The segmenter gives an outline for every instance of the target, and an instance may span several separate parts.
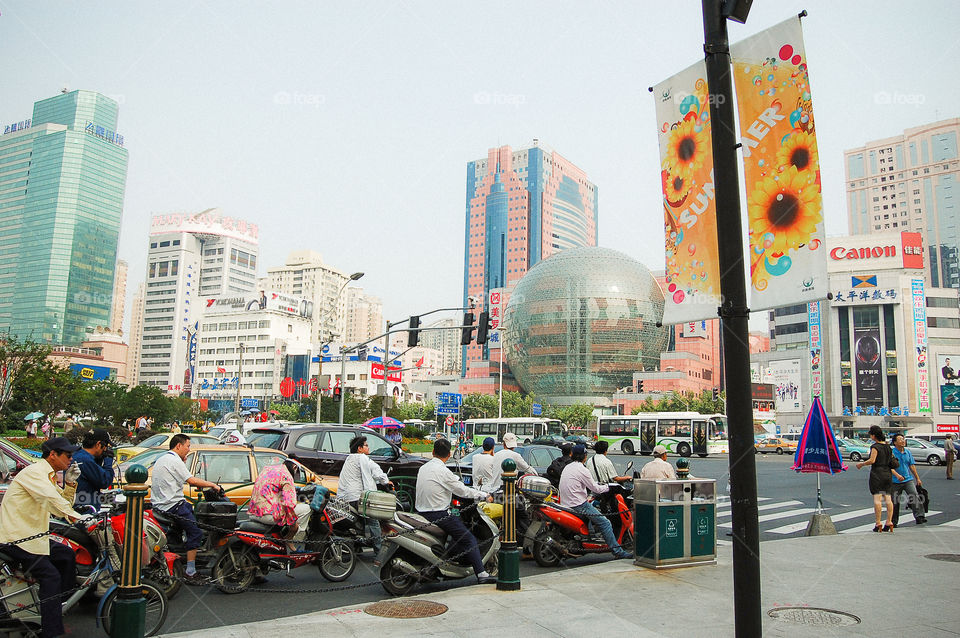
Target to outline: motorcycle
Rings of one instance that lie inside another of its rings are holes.
[[[100,583],[105,581],[111,584],[100,600],[97,611],[97,624],[102,626],[107,635],[111,635],[112,621],[112,610],[119,593],[117,583],[120,579],[119,569],[115,564],[114,558],[117,554],[114,541],[116,530],[115,517],[107,510],[100,513],[93,524],[76,523],[74,529],[96,540],[92,546],[84,542],[77,553],[78,573],[77,586],[62,604],[64,614],[89,593],[95,592]],[[41,620],[39,604],[39,584],[30,576],[14,566],[15,562],[0,548],[0,635],[26,638],[39,635]],[[142,596],[146,599],[144,635],[151,636],[158,634],[167,616],[168,606],[166,597],[161,586],[144,576],[140,586]],[[81,563],[80,558],[92,549],[93,563],[91,567]],[[60,542],[64,541],[51,534],[51,538]]]
[[[578,557],[585,554],[609,551],[609,547],[599,532],[590,532],[589,517],[557,503],[544,501],[535,505],[531,510],[533,521],[528,528],[524,540],[524,548],[532,553],[537,563],[544,567],[556,566],[565,557]],[[634,551],[633,500],[633,481],[621,483],[609,483],[609,491],[598,496],[594,502],[598,510],[610,520],[617,541],[625,551]],[[626,471],[633,466],[631,462]]]
[[[381,550],[374,564],[381,566],[380,576],[381,584],[388,593],[395,596],[406,596],[422,583],[459,579],[473,575],[473,568],[466,557],[454,555],[445,531],[418,514],[397,511],[392,521],[388,523]],[[481,508],[462,500],[454,499],[454,507],[460,507],[460,518],[467,528],[477,539],[483,564],[489,574],[495,577],[498,571],[499,531],[496,524]]]
[[[141,558],[145,576],[162,588],[167,598],[171,599],[179,592],[183,567],[176,554],[164,550],[167,544],[166,535],[150,509],[143,512]],[[61,519],[50,518],[51,539],[72,549],[76,556],[78,581],[85,579],[96,567],[99,551],[105,546],[106,539],[97,521],[85,527],[67,523]],[[119,570],[126,523],[125,498],[120,489],[102,491],[101,511],[109,514],[109,528],[112,533],[112,542],[109,546],[114,570]]]
[[[260,577],[275,569],[289,571],[307,564],[316,564],[323,577],[332,582],[341,582],[351,575],[356,565],[356,555],[352,541],[335,535],[331,514],[326,510],[330,491],[321,486],[310,485],[297,488],[298,500],[309,502],[311,509],[306,525],[306,533],[302,542],[306,551],[291,551],[289,544],[299,542],[285,538],[286,526],[268,525],[253,521],[246,521],[240,524],[239,529],[224,538],[220,549],[212,565],[211,574],[218,589],[227,594],[242,593]]]

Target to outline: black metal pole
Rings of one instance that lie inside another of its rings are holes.
[[[762,636],[759,537],[748,337],[748,316],[743,255],[743,237],[740,208],[737,142],[734,125],[734,105],[726,19],[722,14],[722,0],[702,0],[705,43],[704,47],[710,111],[717,219],[721,297],[722,341],[724,356],[724,378],[727,391],[726,407],[729,426],[729,480],[731,484],[731,507],[733,534],[733,569],[735,633],[738,638],[754,638]]]

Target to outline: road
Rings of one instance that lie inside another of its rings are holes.
[[[291,572],[291,578],[275,572],[261,589],[282,590],[282,593],[267,592],[226,595],[211,587],[184,587],[172,603],[164,632],[185,631],[275,618],[376,601],[387,596],[378,581],[370,552],[364,555],[351,579],[339,585],[325,581],[314,567],[307,566]],[[816,476],[791,472],[792,456],[756,455],[761,541],[768,542],[802,534],[816,506]],[[872,500],[867,490],[868,469],[858,470],[850,463],[850,469],[842,474],[821,477],[824,507],[841,533],[868,532],[873,526]],[[930,525],[947,524],[960,527],[960,482],[946,482],[944,467],[931,467],[924,464],[918,466],[921,479],[930,492],[932,506],[928,515]],[[717,479],[720,497],[717,510],[718,542],[725,545],[732,541],[724,534],[730,530],[730,510],[727,495],[727,456],[690,459],[691,473],[699,477]],[[104,635],[93,624],[94,607],[83,606],[67,615],[67,623],[77,635]],[[638,470],[651,457],[611,455],[611,459],[621,474],[630,460]],[[556,569],[566,569],[611,559],[606,555],[576,559]],[[528,560],[521,563],[521,577],[552,571]],[[455,582],[424,587],[423,592],[443,590],[461,584]],[[902,526],[914,525],[907,509],[901,516]]]

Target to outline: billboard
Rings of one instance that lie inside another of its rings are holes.
[[[260,290],[256,293],[244,296],[205,298],[205,308],[213,312],[224,311],[243,311],[272,310],[308,319],[312,319],[314,308],[314,303],[307,299],[273,291]]]
[[[939,354],[937,358],[937,374],[941,412],[960,414],[960,382],[956,370],[960,365],[960,354]]]
[[[854,327],[856,374],[857,403],[867,402],[872,403],[881,403],[883,397],[882,382],[880,338],[879,327]]]
[[[929,371],[928,369],[926,302],[923,278],[916,278],[911,280],[911,292],[913,309],[914,329],[914,338],[916,345],[917,386],[918,408],[919,413],[930,413]]]
[[[801,362],[798,358],[789,360],[771,361],[767,367],[763,376],[763,382],[772,384],[777,412],[802,412],[801,381]]]
[[[258,244],[259,230],[258,225],[240,219],[222,215],[221,210],[216,208],[194,214],[182,213],[176,213],[156,215],[152,217],[150,235],[172,232],[177,232],[207,235],[217,235],[241,240],[254,244]]]
[[[71,364],[70,369],[74,375],[79,377],[85,381],[92,381],[105,380],[110,378],[111,368],[102,366],[95,366],[83,364]]]

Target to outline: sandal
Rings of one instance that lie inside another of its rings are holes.
[[[886,532],[893,533],[894,529],[894,527],[892,524],[888,524],[883,527],[883,532]]]
[[[882,531],[882,526],[880,525],[876,525],[873,529],[872,531],[878,533]]]

